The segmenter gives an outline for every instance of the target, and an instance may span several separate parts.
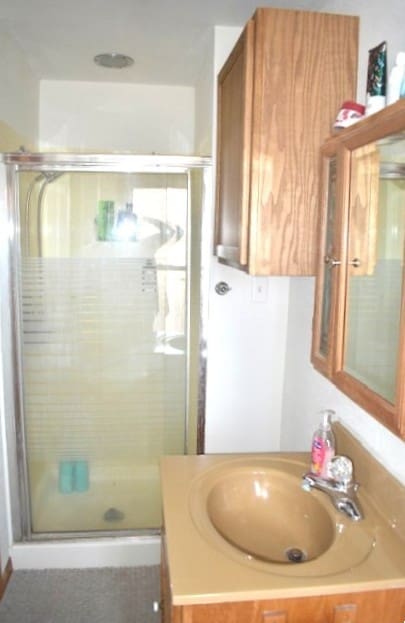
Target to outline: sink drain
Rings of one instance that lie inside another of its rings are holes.
[[[306,561],[307,557],[306,553],[302,550],[300,548],[292,547],[288,548],[285,552],[286,557],[288,561],[294,563],[298,563]]]

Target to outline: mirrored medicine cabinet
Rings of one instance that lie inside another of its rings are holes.
[[[314,367],[326,376],[342,391],[396,434],[405,439],[405,308],[404,304],[405,214],[405,99],[330,137],[322,147],[322,211],[319,236],[320,243],[313,327],[312,360]]]

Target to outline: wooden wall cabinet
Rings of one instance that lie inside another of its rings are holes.
[[[343,101],[355,98],[357,77],[358,18],[310,12],[267,8],[258,9],[246,26],[240,38],[218,77],[218,118],[215,251],[220,261],[255,275],[315,275],[316,234],[319,211],[319,148],[329,134],[337,113]]]
[[[312,360],[315,367],[358,404],[405,440],[405,308],[404,304],[405,224],[405,101],[402,100],[329,139],[322,148],[323,171],[321,181],[322,215],[319,236],[320,243],[313,329]]]

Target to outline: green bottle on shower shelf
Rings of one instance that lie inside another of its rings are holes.
[[[97,240],[103,241],[113,240],[114,219],[114,202],[109,200],[99,200],[97,208],[97,216],[96,220],[97,228]]]

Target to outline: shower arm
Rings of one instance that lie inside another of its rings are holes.
[[[30,240],[29,236],[30,232],[30,207],[31,197],[35,184],[43,178],[43,173],[35,177],[30,184],[28,189],[27,194],[25,205],[25,213],[24,217],[25,229],[25,252],[28,257],[30,253]]]
[[[47,185],[55,180],[63,174],[63,172],[48,172],[44,171],[33,180],[30,185],[27,193],[27,197],[25,205],[25,248],[27,256],[30,254],[29,234],[30,216],[30,206],[33,189],[36,183],[43,179],[38,197],[37,214],[37,233],[38,255],[40,258],[42,255],[42,242],[41,237],[42,215],[42,202],[44,193]]]
[[[42,218],[42,201],[46,186],[49,183],[46,177],[42,184],[38,195],[37,214],[37,247],[38,257],[42,257],[42,238],[41,234]]]

